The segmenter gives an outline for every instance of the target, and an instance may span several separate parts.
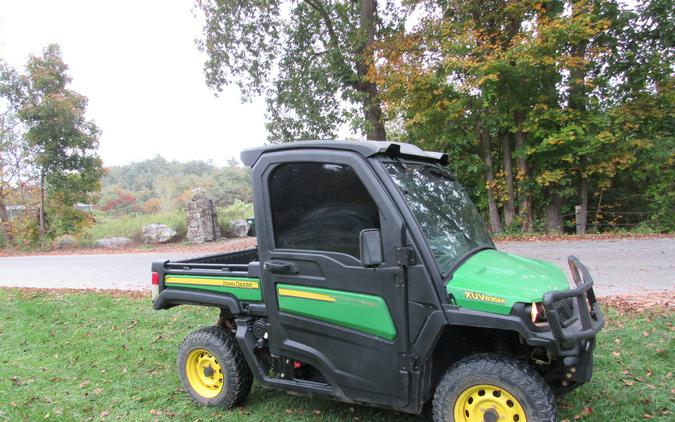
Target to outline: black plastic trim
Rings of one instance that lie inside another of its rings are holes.
[[[543,302],[551,331],[556,339],[562,342],[568,342],[583,339],[591,339],[601,330],[605,322],[604,316],[595,296],[593,288],[593,281],[589,271],[575,256],[569,256],[568,261],[573,278],[577,287],[566,291],[553,291],[545,293],[543,297]],[[565,327],[561,321],[560,316],[554,305],[554,301],[570,297],[576,301],[576,308],[581,324],[575,324]]]
[[[242,311],[239,301],[233,297],[225,294],[219,293],[201,292],[188,290],[176,289],[163,289],[157,298],[153,303],[154,310],[167,309],[176,306],[186,304],[190,304],[208,306],[223,308],[227,308],[235,315],[240,314]]]

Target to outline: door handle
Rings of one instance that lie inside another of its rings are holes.
[[[264,269],[277,274],[296,274],[299,272],[296,265],[292,263],[280,261],[269,261],[264,264]]]

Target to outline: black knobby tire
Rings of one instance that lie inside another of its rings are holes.
[[[208,406],[220,406],[226,408],[232,408],[242,403],[250,392],[253,381],[253,376],[237,343],[232,333],[221,327],[211,326],[196,330],[187,336],[180,347],[177,359],[178,372],[184,389],[188,392],[192,400],[198,404]],[[221,366],[224,378],[222,390],[214,397],[205,397],[199,394],[190,384],[186,371],[186,361],[191,352],[197,349],[204,349],[213,355]]]
[[[438,384],[433,401],[433,422],[457,422],[454,417],[454,406],[464,391],[478,385],[493,385],[511,394],[519,403],[525,412],[527,421],[546,422],[556,422],[556,413],[555,396],[542,377],[531,367],[525,363],[511,357],[495,354],[482,353],[470,356],[454,364],[446,373]]]

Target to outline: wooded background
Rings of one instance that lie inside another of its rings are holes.
[[[200,46],[209,58],[205,66],[206,82],[216,90],[233,83],[241,89],[243,100],[266,94],[269,142],[335,138],[346,123],[369,139],[407,141],[428,149],[450,153],[451,168],[469,190],[481,210],[485,211],[492,231],[560,231],[578,224],[596,229],[641,226],[663,231],[675,227],[675,142],[673,138],[673,3],[666,0],[650,0],[629,6],[616,1],[600,0],[535,1],[529,0],[361,1],[268,1],[202,0],[196,2],[207,18]],[[575,205],[580,206],[581,221],[574,221]]]
[[[375,1],[196,0],[196,9],[204,15],[203,33],[196,46],[206,54],[205,81],[217,93],[232,83],[240,89],[242,102],[264,95],[267,103],[266,122],[269,142],[338,138],[351,131],[353,138],[411,142],[425,149],[449,153],[451,169],[468,190],[494,233],[630,230],[664,232],[675,230],[674,43],[675,10],[671,0],[653,0],[625,3],[613,0],[509,0]],[[49,45],[40,56],[31,56],[22,71],[0,64],[0,244],[27,245],[66,234],[85,234],[100,217],[171,215],[175,221],[193,186],[205,187],[218,206],[239,217],[250,210],[249,172],[234,162],[222,168],[208,162],[170,163],[160,157],[139,163],[105,169],[97,153],[100,129],[85,117],[87,98],[69,88],[71,82],[58,45]],[[22,218],[9,220],[8,206],[25,206],[27,211]],[[96,216],[81,209],[80,203],[94,204]]]

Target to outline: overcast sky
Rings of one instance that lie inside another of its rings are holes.
[[[238,157],[242,148],[265,144],[266,138],[264,123],[264,100],[258,99],[252,103],[241,104],[238,89],[230,88],[217,97],[206,87],[202,69],[204,57],[196,48],[194,41],[201,33],[200,18],[194,16],[193,0],[108,0],[1,0],[0,5],[0,57],[16,68],[22,68],[30,54],[39,54],[46,45],[56,42],[60,45],[72,79],[72,88],[89,98],[88,116],[101,127],[100,153],[106,166],[122,164],[154,157],[159,154],[170,160],[211,160],[222,165],[230,157]]]

